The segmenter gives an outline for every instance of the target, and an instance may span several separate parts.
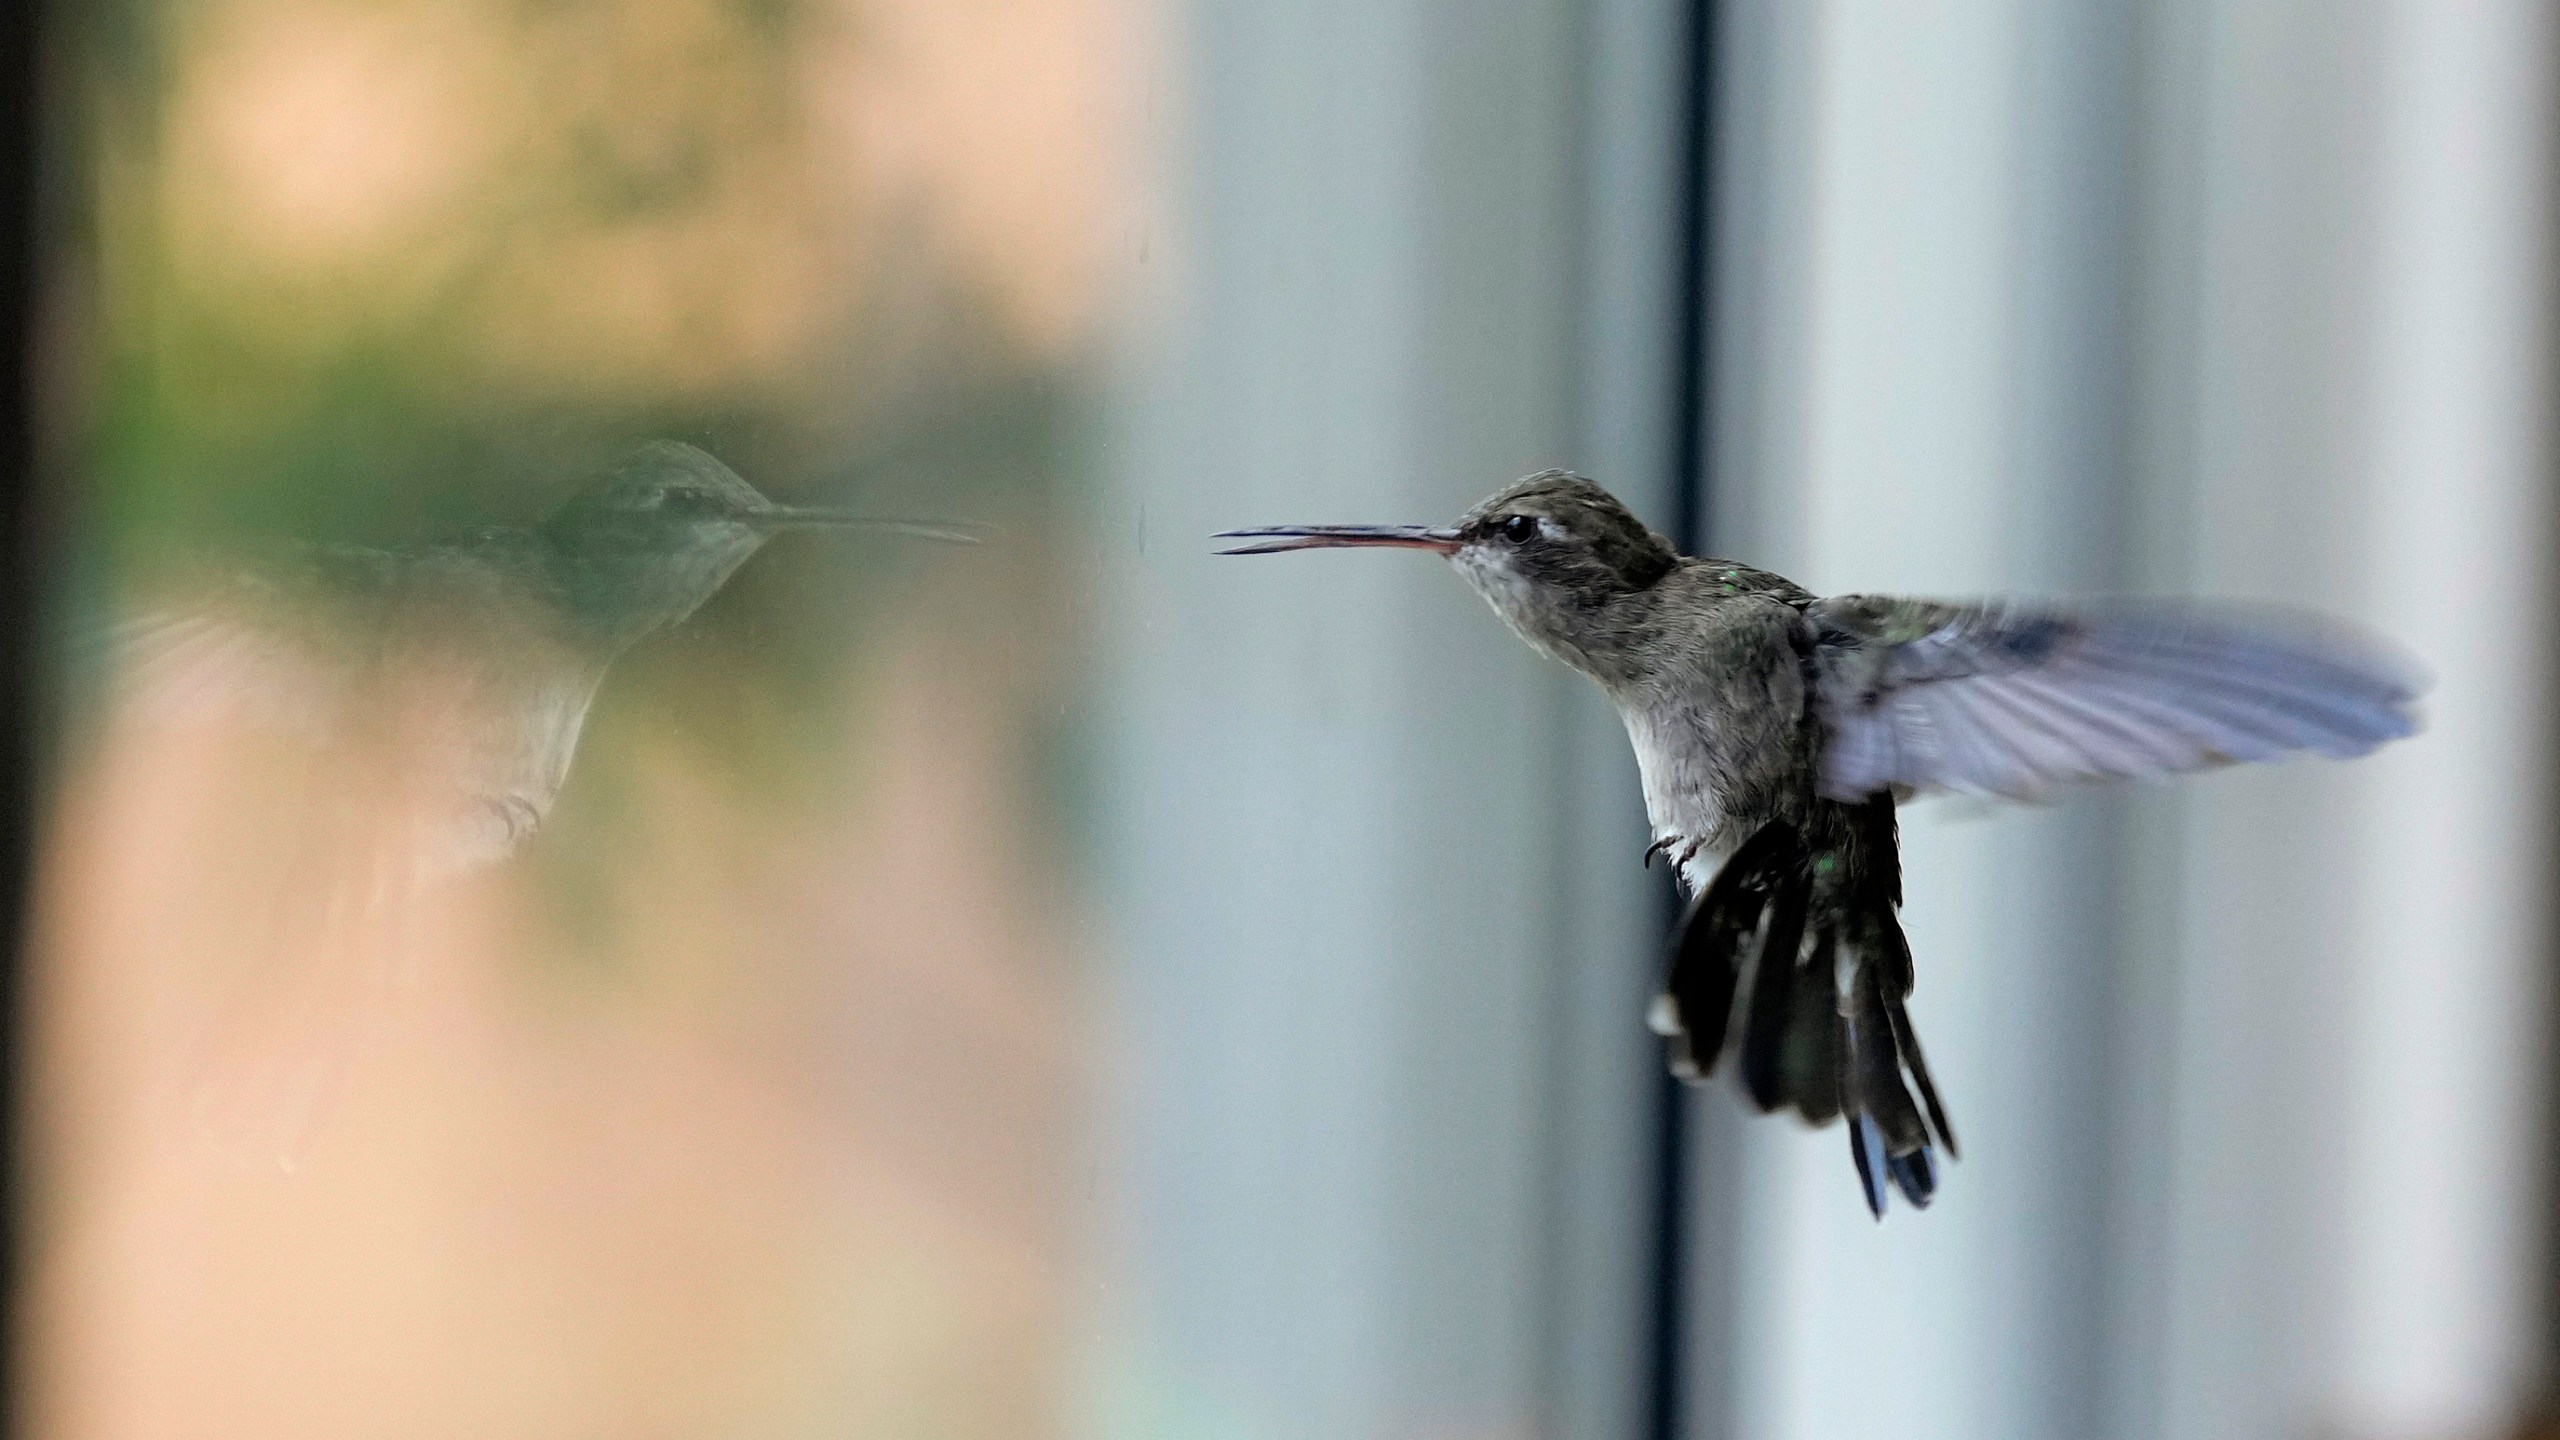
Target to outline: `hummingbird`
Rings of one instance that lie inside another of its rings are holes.
[[[416,856],[426,873],[471,869],[506,857],[545,821],[568,774],[586,717],[610,665],[636,644],[687,619],[775,535],[788,530],[863,529],[953,543],[975,542],[966,526],[773,503],[726,465],[695,446],[662,439],[642,445],[528,529],[501,526],[404,549],[309,544],[226,566],[120,628],[115,644],[124,672],[162,712],[239,712],[274,721],[325,746],[399,736],[406,794],[421,807]]]
[[[2079,783],[2181,773],[2305,754],[2345,760],[2414,733],[2420,681],[2383,647],[2330,624],[2240,607],[2158,603],[2109,606],[1817,595],[1778,575],[1733,561],[1685,556],[1593,481],[1549,470],[1503,488],[1448,526],[1305,525],[1223,531],[1229,556],[1346,547],[1416,549],[1444,557],[1522,641],[1596,682],[1622,718],[1636,757],[1653,842],[1643,858],[1666,857],[1689,898],[1648,1024],[1665,1039],[1671,1070],[1701,1084],[1733,1055],[1743,1095],[1762,1113],[1792,1110],[1816,1128],[1842,1118],[1864,1202],[1882,1220],[1891,1190],[1925,1208],[1958,1144],[1907,1012],[1914,965],[1902,928],[1896,804],[1932,792],[2027,800]]]
[[[662,439],[639,447],[530,527],[488,527],[459,538],[393,549],[307,543],[201,561],[107,637],[113,736],[204,735],[215,742],[187,780],[170,785],[159,829],[204,834],[184,791],[201,783],[236,829],[192,857],[177,885],[215,875],[270,875],[271,891],[243,897],[216,883],[200,913],[161,897],[180,955],[216,951],[235,933],[253,960],[203,1041],[188,1084],[200,1135],[237,1156],[297,1168],[316,1127],[348,1080],[356,1050],[432,933],[431,886],[507,859],[546,821],[569,774],[590,707],[614,662],[635,646],[687,619],[769,540],[786,531],[838,528],[971,544],[969,527],[775,503],[701,448]],[[280,855],[277,872],[231,853]],[[109,747],[130,764],[145,749]]]

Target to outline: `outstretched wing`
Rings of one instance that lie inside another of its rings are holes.
[[[1851,802],[1894,787],[2030,798],[2062,783],[2177,773],[2299,754],[2348,759],[2414,732],[2420,682],[2411,668],[2374,643],[2293,616],[2234,608],[2155,606],[2086,612],[2022,605],[1975,605],[1851,595],[1809,605],[1815,706],[1823,723],[1822,788],[1830,797]]]

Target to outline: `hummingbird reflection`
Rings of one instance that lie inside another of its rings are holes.
[[[1452,526],[1288,526],[1226,532],[1239,555],[1334,547],[1408,547],[1444,556],[1523,641],[1596,681],[1620,713],[1636,753],[1656,854],[1666,854],[1692,897],[1652,1019],[1682,1077],[1701,1081],[1735,1053],[1744,1093],[1763,1112],[1791,1108],[1816,1126],[1844,1117],[1865,1201],[1880,1219],[1890,1186],[1924,1207],[1938,1184],[1936,1151],[1957,1145],[1904,1007],[1914,973],[1901,926],[1896,801],[1933,790],[2027,799],[2063,783],[2185,772],[2304,753],[2347,759],[2414,732],[2417,681],[2368,642],[2274,615],[2185,605],[2083,610],[2008,602],[1964,603],[1858,595],[1821,599],[1780,576],[1729,561],[1684,557],[1592,481],[1551,471],[1522,480],[1479,504]]]
[[[612,662],[637,643],[690,617],[769,539],[785,530],[841,527],[968,544],[975,537],[959,526],[775,504],[715,458],[688,444],[650,442],[530,529],[490,527],[461,540],[397,550],[312,545],[197,587],[182,604],[128,623],[119,644],[127,680],[161,711],[230,710],[277,720],[323,743],[399,735],[410,797],[422,806],[416,858],[424,873],[463,870],[507,856],[545,820],[565,780],[590,706]]]
[[[590,706],[614,661],[640,642],[688,618],[773,536],[794,529],[858,530],[958,543],[975,539],[965,527],[774,503],[702,449],[664,440],[643,446],[530,528],[488,528],[461,539],[392,550],[316,544],[204,567],[116,631],[111,648],[119,716],[155,733],[171,725],[243,738],[208,754],[254,797],[237,849],[285,846],[273,903],[216,911],[253,930],[248,997],[221,1035],[196,1082],[199,1128],[222,1144],[293,1164],[341,1082],[359,1038],[418,944],[429,882],[489,866],[512,853],[545,822],[568,776]],[[189,865],[209,874],[229,857],[209,853]],[[218,947],[219,917],[197,945]]]

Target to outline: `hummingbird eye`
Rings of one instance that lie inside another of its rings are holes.
[[[1504,541],[1515,546],[1525,544],[1539,533],[1539,524],[1535,517],[1523,514],[1516,514],[1502,519],[1496,530]]]

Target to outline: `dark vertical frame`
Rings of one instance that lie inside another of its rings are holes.
[[[0,875],[0,1089],[0,1202],[6,1208],[0,1227],[0,1348],[10,1381],[0,1429],[24,1430],[24,1252],[28,1197],[24,987],[36,781],[40,565],[46,557],[40,524],[37,323],[42,290],[41,115],[45,87],[40,49],[42,9],[37,0],[0,5],[0,713]]]
[[[1713,214],[1718,0],[1686,0],[1679,101],[1681,108],[1673,185],[1673,346],[1667,459],[1677,541],[1691,554],[1707,548],[1711,307],[1713,292]],[[1695,1408],[1690,1364],[1692,1272],[1696,1261],[1689,1228],[1694,1164],[1687,1086],[1664,1070],[1658,1080],[1653,1144],[1652,1232],[1654,1260],[1647,1297],[1649,1346],[1645,1423],[1646,1440],[1689,1440]],[[1676,924],[1681,911],[1675,887],[1666,889],[1666,929]]]

